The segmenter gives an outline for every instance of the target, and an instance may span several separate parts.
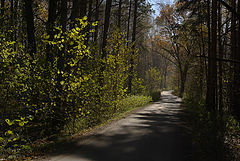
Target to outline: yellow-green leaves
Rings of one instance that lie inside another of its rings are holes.
[[[14,122],[10,121],[9,119],[5,119],[6,122],[9,126],[13,125]]]
[[[10,130],[9,130],[6,132],[5,133],[6,137],[8,135],[13,135],[13,132]]]
[[[92,22],[92,26],[97,26],[98,25],[98,21],[97,21],[93,23]]]

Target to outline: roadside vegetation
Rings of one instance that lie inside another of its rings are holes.
[[[152,97],[155,101],[159,99],[161,84],[155,82],[163,80],[163,74],[156,66],[150,65],[146,66],[145,57],[150,49],[145,41],[151,26],[147,23],[152,12],[150,4],[145,1],[126,1],[114,2],[110,0],[104,1],[89,1],[43,0],[37,1],[29,0],[0,0],[0,159],[18,160],[40,154],[48,147],[53,147],[58,138],[68,138],[120,117],[139,107],[143,107],[152,101],[151,94],[158,90],[158,95]],[[140,15],[142,19],[137,19]],[[117,21],[113,18],[117,16]]]
[[[152,51],[157,53],[170,62],[168,68],[173,69],[167,73],[168,86],[174,88],[174,93],[183,98],[184,105],[189,115],[193,130],[193,142],[196,144],[198,153],[195,160],[201,160],[218,161],[223,160],[236,161],[240,160],[239,154],[240,148],[239,144],[240,140],[240,133],[239,129],[240,115],[240,57],[239,53],[240,49],[240,2],[235,0],[224,1],[222,0],[179,0],[172,4],[166,4],[159,2],[160,13],[155,19],[155,31],[152,37]]]
[[[194,160],[199,161],[203,160],[210,161],[214,160],[223,161],[236,161],[240,158],[239,147],[239,143],[240,137],[239,135],[240,131],[240,127],[238,121],[228,113],[225,113],[222,118],[217,117],[217,119],[212,119],[210,114],[205,108],[203,103],[199,102],[194,102],[193,100],[185,98],[183,103],[184,109],[187,114],[190,127],[192,131],[192,138],[194,150],[195,150],[193,156]]]

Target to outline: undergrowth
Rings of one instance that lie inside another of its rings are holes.
[[[138,107],[141,107],[147,105],[151,100],[152,102],[152,98],[148,96],[134,95],[130,96],[128,96],[122,99],[115,102],[109,107],[100,115],[99,115],[98,119],[94,118],[97,116],[91,115],[91,114],[84,118],[79,118],[79,119],[75,121],[75,125],[73,127],[72,122],[66,126],[63,133],[65,134],[69,133],[71,134],[87,129],[97,126],[101,124],[119,116],[120,115],[124,114],[124,113],[132,110]]]
[[[206,109],[204,105],[201,101],[195,102],[191,99],[184,99],[184,105],[185,109],[188,114],[190,123],[192,130],[192,139],[194,147],[195,147],[194,160],[199,161],[240,161],[239,153],[240,147],[239,141],[240,127],[238,122],[229,114],[226,111],[221,119],[219,116],[212,116]]]
[[[112,106],[107,108],[108,110],[103,113],[98,119],[97,119],[93,117],[96,117],[90,114],[88,116],[77,119],[65,126],[64,130],[58,135],[49,136],[48,138],[39,139],[32,143],[29,143],[29,150],[24,153],[17,153],[9,155],[8,156],[7,160],[20,160],[31,159],[35,157],[36,156],[41,156],[47,153],[55,151],[59,146],[64,144],[75,136],[77,136],[89,131],[90,130],[94,129],[94,128],[112,121],[123,117],[130,112],[138,108],[138,107],[142,107],[148,104],[152,101],[152,98],[148,96],[132,95],[133,96],[128,96],[120,100],[119,100],[112,104]],[[2,154],[7,153],[3,148],[2,153]]]

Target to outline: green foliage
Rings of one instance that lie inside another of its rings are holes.
[[[188,115],[192,131],[193,141],[195,149],[194,160],[204,160],[208,161],[217,160],[221,161],[222,160],[226,160],[228,153],[224,144],[223,137],[224,139],[224,129],[220,120],[218,120],[216,116],[212,116],[206,109],[201,101],[197,102],[192,100],[193,99],[184,99],[184,106]]]
[[[150,95],[153,93],[155,93],[155,91],[160,90],[160,86],[162,79],[161,75],[162,75],[160,71],[156,68],[152,68],[150,69],[146,72],[146,76],[144,84],[145,84],[147,91]]]
[[[152,91],[150,94],[150,96],[151,96],[153,101],[156,102],[160,100],[161,95],[161,91],[159,90],[154,90],[156,91]]]
[[[224,141],[226,148],[227,146],[228,154],[228,158],[235,161],[235,160],[239,160],[240,156],[239,152],[240,148],[239,139],[240,141],[240,127],[239,123],[235,118],[230,115],[227,118],[225,115],[225,136]]]
[[[151,97],[146,96],[142,96],[134,95],[133,96],[129,96],[119,101],[116,105],[117,109],[125,111],[130,110],[128,109],[133,109],[137,107],[141,107],[147,104],[151,101],[152,101]]]
[[[133,110],[137,108],[137,107],[141,107],[146,105],[153,100],[152,99],[152,98],[148,96],[139,95],[134,95],[132,96],[127,96],[119,100],[114,101],[111,106],[107,106],[109,107],[100,113],[102,114],[98,116],[98,119],[96,119],[97,117],[97,115],[90,114],[90,115],[76,119],[75,122],[74,127],[71,121],[67,126],[66,124],[65,132],[67,133],[71,133],[74,131],[79,131],[83,130],[88,129],[106,122],[109,120],[116,118],[125,113]]]
[[[117,30],[109,37],[106,49],[107,57],[101,60],[101,54],[96,46],[91,46],[86,42],[88,33],[94,30],[86,31],[88,25],[96,26],[96,23],[89,24],[84,17],[83,19],[77,19],[78,24],[71,30],[63,32],[60,27],[56,27],[54,31],[55,35],[52,37],[46,34],[42,35],[43,43],[47,48],[39,48],[39,52],[34,54],[34,59],[27,53],[20,42],[9,41],[5,39],[6,35],[0,33],[0,108],[0,139],[1,153],[15,154],[32,151],[32,144],[36,141],[47,137],[52,138],[55,134],[59,134],[63,132],[68,128],[68,133],[74,133],[78,130],[94,126],[116,115],[116,114],[138,106],[144,105],[149,102],[150,98],[141,96],[136,96],[126,97],[126,85],[130,64],[129,62],[132,50],[131,44],[127,47],[127,41],[124,34]],[[140,86],[139,91],[143,88],[140,80],[135,77],[135,85]],[[52,61],[48,60],[50,55]]]

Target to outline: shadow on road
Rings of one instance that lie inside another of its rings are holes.
[[[180,102],[177,97],[171,95],[167,95],[163,97],[161,102],[158,102],[120,121],[96,135],[91,137],[85,144],[79,143],[79,141],[74,141],[65,146],[69,149],[61,154],[54,154],[58,157],[53,157],[53,160],[64,160],[72,161],[76,160],[83,161],[191,161],[192,148],[190,135],[187,127],[181,118],[182,114],[180,108]]]

